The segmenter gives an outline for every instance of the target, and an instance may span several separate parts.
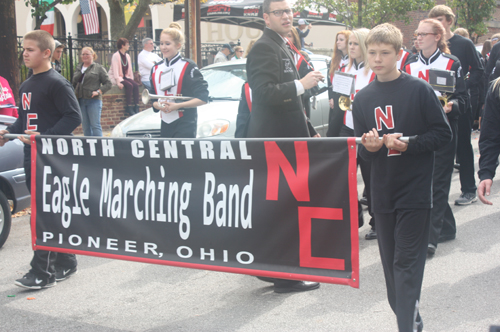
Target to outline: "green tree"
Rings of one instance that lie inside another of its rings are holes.
[[[50,3],[44,1],[36,0],[24,0],[26,7],[31,6],[31,16],[35,18],[35,30],[40,29],[41,24],[47,16],[44,14],[48,11],[53,8],[58,4],[70,4],[77,0],[54,0],[54,2]]]
[[[468,30],[472,40],[476,43],[478,38],[488,33],[488,29],[485,22],[491,19],[496,7],[496,0],[448,0],[447,5],[454,10],[457,16],[457,24],[462,27]]]
[[[409,12],[417,10],[430,10],[434,5],[434,0],[360,0],[356,1],[350,0],[298,0],[295,5],[300,10],[307,8],[318,11],[325,9],[330,13],[337,13],[337,19],[348,26],[355,27],[353,26],[371,28],[382,23],[393,22],[401,20],[406,23],[410,22]]]
[[[115,40],[122,37],[127,38],[128,40],[132,40],[137,28],[148,9],[150,4],[162,4],[173,1],[165,0],[108,0],[110,11],[110,27],[111,39]],[[125,23],[125,14],[124,10],[126,5],[136,6],[134,11],[128,23]]]
[[[151,4],[162,4],[173,1],[167,0],[107,0],[110,8],[110,16],[111,28],[110,26],[111,39],[115,40],[122,37],[129,39],[132,39],[141,20]],[[43,21],[46,17],[45,13],[52,8],[59,4],[70,4],[79,0],[56,0],[49,4],[47,2],[36,0],[24,0],[26,6],[31,6],[32,17],[34,17],[36,21],[35,29],[39,29]],[[128,23],[125,23],[125,17],[124,10],[126,5],[128,4],[136,6],[134,11]]]

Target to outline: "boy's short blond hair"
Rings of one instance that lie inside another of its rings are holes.
[[[393,25],[388,23],[384,23],[377,26],[371,29],[365,41],[366,47],[368,48],[370,44],[387,44],[393,46],[397,54],[401,50],[403,43],[403,36],[401,32],[397,27]]]
[[[470,38],[470,36],[468,30],[464,28],[458,28],[452,33],[457,34],[461,36],[466,38]]]
[[[32,40],[36,42],[38,47],[42,52],[48,49],[50,50],[50,55],[49,59],[51,59],[53,53],[55,48],[55,42],[51,34],[46,31],[42,30],[34,30],[24,35],[23,40]]]
[[[436,18],[440,16],[445,16],[446,20],[451,23],[449,24],[452,25],[455,21],[455,17],[456,17],[451,8],[445,5],[438,5],[434,7],[433,7],[429,13],[428,16],[430,18]]]

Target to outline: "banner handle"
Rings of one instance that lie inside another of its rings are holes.
[[[416,136],[403,136],[398,139],[403,142],[412,143],[416,142],[418,135],[414,135]],[[22,134],[4,134],[3,137],[9,139],[15,139],[19,137],[20,136],[22,136],[28,139],[30,138],[30,135]],[[322,136],[322,139],[334,140],[343,139],[350,138],[348,137],[327,137],[323,138]],[[355,138],[356,145],[357,144],[361,144],[361,139],[362,138],[359,137]],[[138,137],[120,137],[120,139],[138,139]],[[157,138],[150,138],[140,137],[140,139],[159,139]],[[277,138],[271,138],[274,140],[278,141],[281,139]],[[301,138],[297,138],[297,140],[301,140],[305,138],[299,137]],[[253,138],[243,138],[246,140],[250,140]],[[61,135],[58,137],[68,137],[68,136]],[[107,139],[111,138],[112,140],[112,137],[102,137]],[[69,136],[69,137],[73,137],[75,138],[78,136]],[[379,137],[380,141],[383,137]],[[84,137],[86,136],[82,136],[80,137]],[[287,138],[285,139],[289,139],[291,138]],[[263,138],[258,138],[261,139]]]

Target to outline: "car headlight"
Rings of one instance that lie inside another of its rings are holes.
[[[123,132],[122,127],[120,125],[116,125],[114,129],[112,131],[110,136],[113,137],[125,137],[124,133]]]
[[[218,135],[222,134],[228,130],[229,128],[230,122],[226,120],[218,119],[214,120],[212,120],[204,122],[198,125],[197,134],[198,137],[209,137]]]

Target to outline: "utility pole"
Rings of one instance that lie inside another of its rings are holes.
[[[185,50],[186,52],[185,57],[189,58],[195,62],[201,68],[202,64],[201,53],[201,41],[200,20],[201,16],[200,5],[201,7],[200,0],[185,0],[185,16],[184,14],[185,22],[185,27],[186,41]]]

